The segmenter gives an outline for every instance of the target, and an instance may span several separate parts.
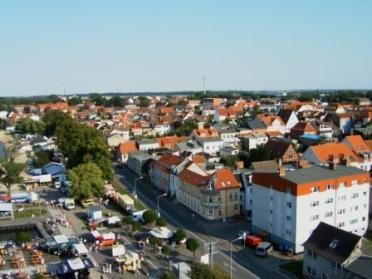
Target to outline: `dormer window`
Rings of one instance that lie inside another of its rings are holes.
[[[336,239],[332,240],[332,241],[329,245],[329,246],[331,249],[335,249],[339,243],[339,240]]]

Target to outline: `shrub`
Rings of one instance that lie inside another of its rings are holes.
[[[143,214],[143,219],[146,224],[153,223],[157,218],[157,214],[154,210],[150,209],[146,211]]]
[[[183,240],[186,238],[186,234],[183,230],[179,229],[178,229],[175,233],[173,237],[175,242],[177,243],[175,244],[178,244]]]
[[[162,226],[166,226],[166,221],[165,220],[161,218],[157,218],[156,221],[156,225],[162,227]]]

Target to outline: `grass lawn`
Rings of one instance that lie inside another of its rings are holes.
[[[47,212],[48,211],[44,208],[37,206],[25,206],[24,205],[23,210],[20,211],[16,209],[14,211],[14,217],[15,219],[26,218],[41,216],[45,215]]]
[[[302,278],[302,274],[303,262],[302,260],[294,260],[283,264],[279,267],[281,267],[291,273],[295,275],[296,277],[301,278]]]

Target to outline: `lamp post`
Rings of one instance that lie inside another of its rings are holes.
[[[233,242],[235,242],[235,241],[243,239],[243,236],[241,236],[231,241],[230,242],[230,279],[234,278],[233,277],[233,275],[232,262],[233,262],[232,258],[232,254]]]
[[[160,198],[166,196],[167,194],[168,193],[164,193],[162,194],[157,196],[157,214],[159,218],[160,216],[160,209],[159,202]]]
[[[137,178],[134,180],[134,191],[133,195],[134,193],[134,198],[137,199],[137,190],[136,192],[137,186],[137,181],[143,178],[143,176],[141,176]]]

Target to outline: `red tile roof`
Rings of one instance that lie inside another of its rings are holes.
[[[207,186],[210,180],[211,176],[203,176],[199,174],[194,172],[187,169],[184,169],[184,170],[180,172],[178,176],[181,180],[186,182],[192,185],[201,187],[203,186]]]
[[[157,140],[159,144],[160,147],[166,147],[171,149],[175,147],[177,143],[182,142],[183,142],[187,141],[187,137],[168,136],[167,136],[165,137],[157,138]]]
[[[350,135],[352,136],[348,136],[344,139],[347,140],[350,144],[352,149],[356,152],[370,152],[371,150],[367,143],[364,140],[360,135]]]
[[[168,169],[169,168],[172,166],[180,164],[180,163],[185,159],[180,156],[169,154],[165,154],[156,161],[154,162],[155,164]]]
[[[121,143],[119,146],[119,150],[121,154],[128,154],[132,152],[134,152],[138,150],[135,141],[126,141],[128,142]]]
[[[342,143],[326,143],[328,144],[323,144],[310,147],[321,163],[327,163],[330,155],[331,155],[336,159],[334,160],[338,160],[339,156],[343,154],[344,157],[352,162],[356,162],[361,160],[359,158],[346,144]]]
[[[216,190],[220,190],[232,188],[238,188],[240,187],[240,183],[239,183],[230,169],[226,168],[215,171],[215,176],[214,187]]]

